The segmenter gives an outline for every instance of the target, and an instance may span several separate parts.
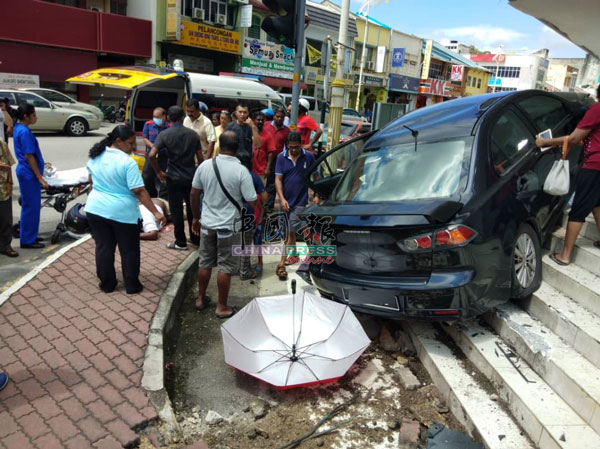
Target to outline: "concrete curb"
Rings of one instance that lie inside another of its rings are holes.
[[[197,280],[196,276],[198,263],[198,253],[195,251],[181,263],[171,278],[161,298],[151,323],[148,338],[148,345],[145,352],[143,366],[143,375],[141,385],[166,428],[165,437],[169,440],[173,437],[180,437],[182,433],[171,404],[169,396],[164,383],[165,350],[168,346],[165,341],[175,341],[177,331],[175,324],[179,310],[185,298],[185,294]]]

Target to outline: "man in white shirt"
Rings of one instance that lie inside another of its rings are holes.
[[[158,240],[158,235],[162,227],[161,223],[157,221],[153,213],[149,211],[146,207],[139,203],[139,210],[141,218],[141,225],[142,227],[140,235],[140,240]],[[158,212],[162,214],[169,220],[168,203],[160,198],[151,198]]]
[[[194,129],[200,138],[204,160],[210,159],[212,156],[216,140],[216,134],[211,120],[202,113],[200,103],[197,99],[192,98],[186,101],[186,117],[183,124],[186,128]],[[202,103],[205,108],[207,106]],[[198,161],[200,164],[202,161]]]
[[[195,305],[197,309],[204,310],[211,301],[205,296],[213,267],[218,267],[218,303],[215,314],[220,318],[229,318],[236,312],[236,308],[227,306],[228,295],[231,281],[231,275],[237,272],[239,265],[237,257],[233,255],[233,247],[240,245],[240,233],[236,233],[240,217],[239,207],[241,207],[243,198],[252,207],[258,207],[257,197],[250,173],[241,163],[236,156],[239,145],[237,134],[233,131],[229,130],[222,133],[219,139],[220,153],[214,160],[205,162],[197,168],[192,184],[192,189],[190,197],[193,214],[192,231],[197,235],[201,232],[199,251],[199,264],[198,277],[199,295]],[[238,207],[232,203],[219,183],[213,163],[216,163],[223,185]],[[200,195],[204,192],[202,204],[202,229],[200,232]]]

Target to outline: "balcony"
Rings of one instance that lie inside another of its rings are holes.
[[[147,58],[152,56],[152,22],[144,20],[60,5],[37,0],[21,0],[11,2],[11,6],[3,11],[3,25],[0,29],[0,40],[95,52],[101,52]]]

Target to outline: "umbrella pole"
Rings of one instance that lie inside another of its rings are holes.
[[[293,323],[292,330],[293,328],[292,341],[292,357],[289,359],[293,362],[296,362],[298,359],[296,352],[296,347],[295,324],[295,303],[296,285],[296,281],[294,278],[291,282],[291,286],[293,299]]]

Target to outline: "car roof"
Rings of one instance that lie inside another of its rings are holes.
[[[372,125],[368,122],[367,122],[360,120],[356,120],[344,119],[343,121],[342,119],[342,124],[355,125]]]
[[[548,96],[554,98],[560,98],[555,95],[541,90],[518,91],[484,94],[448,101],[416,110],[399,118],[385,127],[367,142],[365,150],[391,144],[398,144],[414,142],[414,138],[407,127],[419,132],[418,141],[428,141],[448,139],[471,135],[479,118],[489,111],[503,106],[507,102],[534,95]]]

